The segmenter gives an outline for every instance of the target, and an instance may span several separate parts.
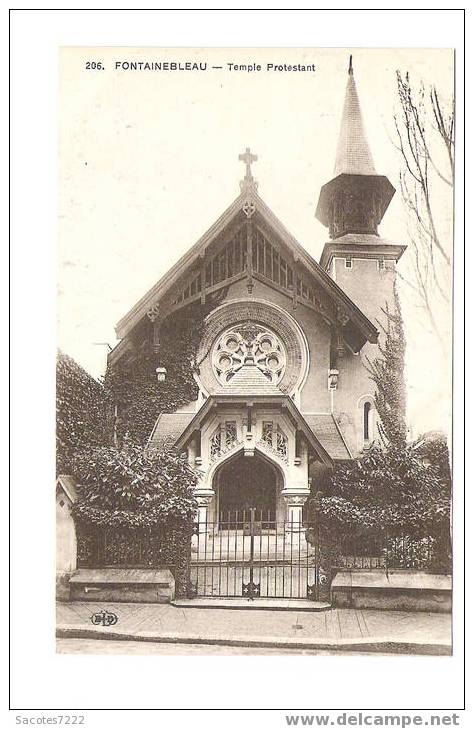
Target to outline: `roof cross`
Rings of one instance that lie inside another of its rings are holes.
[[[257,184],[252,175],[251,166],[252,163],[258,161],[258,155],[251,153],[250,149],[251,148],[247,147],[244,153],[239,154],[238,160],[245,163],[246,167],[246,173],[244,179],[240,184],[242,190],[245,188],[252,188],[256,190]]]
[[[251,164],[256,161],[258,161],[258,155],[252,154],[249,147],[247,147],[244,153],[239,154],[239,161],[243,161],[246,165],[246,177],[252,177],[251,168]]]

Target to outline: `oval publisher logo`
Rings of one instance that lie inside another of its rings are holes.
[[[118,616],[114,613],[107,611],[103,610],[92,614],[90,620],[93,625],[101,625],[107,627],[114,625],[118,622]]]

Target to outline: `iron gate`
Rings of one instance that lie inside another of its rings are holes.
[[[273,515],[254,509],[248,509],[220,515],[220,519],[215,522],[205,521],[196,524],[192,540],[191,581],[193,593],[198,596],[219,597],[270,598],[308,598],[314,600],[327,600],[329,596],[330,579],[329,570],[323,563],[322,546],[319,542],[318,531],[313,525],[310,531],[299,522],[274,520]],[[308,530],[312,539],[307,539]]]

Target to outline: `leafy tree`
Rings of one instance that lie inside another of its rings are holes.
[[[146,528],[170,522],[192,523],[196,507],[193,491],[197,481],[196,473],[190,468],[184,456],[171,452],[158,452],[145,449],[127,440],[120,450],[108,445],[84,451],[77,455],[74,469],[79,485],[79,498],[74,507],[75,518],[92,525],[133,528]]]
[[[93,567],[100,565],[129,566],[130,562],[153,568],[165,565],[171,569],[175,578],[177,595],[184,596],[189,593],[189,572],[192,526],[197,506],[193,491],[197,480],[196,474],[188,465],[185,457],[175,453],[152,451],[126,440],[120,450],[109,445],[80,452],[75,458],[75,475],[78,481],[79,497],[72,510],[78,527],[78,562]]]
[[[157,417],[162,412],[172,411],[197,397],[197,387],[193,375],[206,310],[203,306],[183,311],[163,324],[159,364],[167,369],[167,381],[159,384],[156,377],[156,355],[148,348],[143,351],[129,371],[108,369],[103,383],[98,383],[64,354],[58,360],[58,460],[62,470],[75,476],[78,484],[79,497],[72,510],[78,527],[78,553],[80,562],[95,565],[106,563],[119,566],[126,564],[130,555],[139,556],[140,564],[151,566],[168,565],[175,575],[177,595],[185,595],[188,591],[190,549],[192,526],[197,506],[194,495],[197,477],[182,455],[170,451],[156,452],[145,447]]]
[[[57,473],[71,473],[74,464],[75,454],[83,448],[103,444],[106,437],[106,426],[105,422],[106,406],[105,394],[103,386],[93,378],[78,364],[70,357],[58,350],[56,366],[56,439]]]
[[[383,342],[378,344],[379,355],[372,361],[367,359],[370,376],[376,385],[375,406],[380,419],[378,426],[380,437],[384,446],[392,445],[396,447],[403,447],[406,441],[406,422],[405,418],[406,404],[406,392],[404,374],[404,363],[406,346],[399,300],[397,290],[394,283],[393,291],[395,304],[392,312],[388,310],[388,305],[382,310],[386,319],[386,324],[378,323],[384,333]]]
[[[436,532],[440,522],[449,518],[451,482],[445,467],[446,444],[441,440],[437,446],[442,457],[432,461],[427,460],[419,441],[402,449],[392,447],[387,450],[375,445],[359,459],[336,468],[330,483],[330,493],[322,498],[322,512],[348,527],[362,527],[376,530],[389,528],[407,533]]]
[[[449,551],[451,484],[448,449],[444,437],[439,435],[431,439],[422,438],[414,443],[383,448],[376,444],[360,458],[350,463],[336,467],[320,499],[322,519],[342,538],[359,538],[409,536],[415,542],[427,537],[431,537],[435,547],[437,565],[446,568],[449,561]]]

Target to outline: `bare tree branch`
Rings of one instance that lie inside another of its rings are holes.
[[[411,297],[416,294],[416,301],[426,317],[426,322],[444,349],[445,343],[436,315],[450,305],[451,240],[447,233],[442,232],[445,226],[438,210],[438,200],[442,198],[442,188],[452,190],[454,178],[454,102],[444,103],[434,85],[427,89],[422,82],[415,89],[408,74],[397,71],[398,109],[394,116],[395,146],[400,155],[401,165],[399,180],[402,199],[407,213],[407,228],[411,265],[404,275],[398,273],[401,283],[409,288]]]
[[[421,83],[417,96],[414,95],[408,73],[403,80],[401,73],[397,71],[398,94],[400,106],[400,122],[395,116],[395,127],[399,142],[398,148],[402,155],[405,167],[413,179],[415,189],[419,189],[422,204],[425,230],[428,230],[432,245],[436,247],[446,264],[450,265],[450,257],[439,235],[432,208],[430,174],[432,169],[442,181],[452,186],[453,172],[453,158],[452,153],[453,141],[448,131],[454,128],[451,117],[446,119],[441,108],[438,95],[434,86],[430,93],[431,109],[438,134],[448,152],[449,174],[443,174],[438,164],[434,162],[434,155],[430,149],[426,126],[425,89]],[[422,211],[418,205],[418,219],[422,215]]]

